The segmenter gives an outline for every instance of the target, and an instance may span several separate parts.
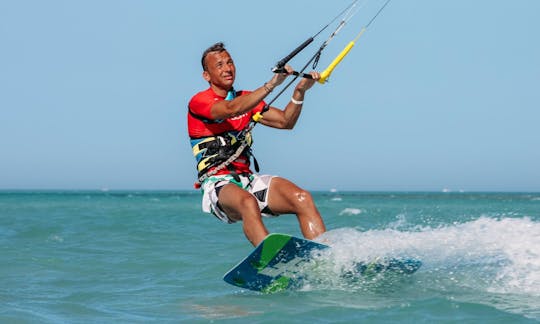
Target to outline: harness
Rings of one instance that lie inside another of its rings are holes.
[[[240,182],[239,176],[232,167],[232,163],[243,155],[248,159],[253,158],[255,171],[259,172],[259,166],[257,161],[253,155],[251,148],[252,142],[251,130],[252,130],[255,122],[250,122],[243,130],[237,131],[228,131],[217,135],[198,138],[191,138],[191,143],[193,154],[197,160],[198,180],[195,184],[195,188],[199,188],[202,183],[207,179],[222,170],[228,168],[235,179]],[[220,123],[224,120],[210,120],[194,113],[189,109],[191,116],[206,123]],[[237,94],[233,88],[228,94],[225,100],[231,100],[235,98]]]

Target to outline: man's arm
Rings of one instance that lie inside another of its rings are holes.
[[[286,68],[287,73],[278,73],[274,75],[270,81],[248,94],[239,96],[232,100],[223,100],[215,103],[211,108],[211,115],[213,119],[225,119],[241,115],[253,109],[269,94],[289,76],[293,69],[288,66]]]
[[[211,110],[211,115],[213,119],[226,119],[241,115],[251,110],[255,107],[277,86],[270,81],[252,92],[248,94],[236,97],[235,99],[229,101],[225,100],[219,101],[212,105]]]
[[[283,110],[271,106],[268,111],[264,113],[260,123],[266,126],[282,129],[292,129],[295,125],[300,115],[302,109],[305,92],[313,86],[320,77],[319,72],[311,72],[312,79],[308,79],[304,78],[299,82],[294,91],[291,100]]]

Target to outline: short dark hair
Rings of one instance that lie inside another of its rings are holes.
[[[206,49],[203,53],[201,60],[201,64],[204,71],[208,70],[207,69],[207,67],[205,63],[205,59],[208,54],[212,52],[221,52],[226,51],[225,46],[223,42],[218,42]]]

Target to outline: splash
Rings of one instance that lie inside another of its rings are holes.
[[[438,227],[419,227],[406,231],[398,231],[399,226],[386,229],[361,232],[352,228],[343,228],[327,232],[321,238],[333,247],[326,252],[318,256],[318,262],[324,264],[315,280],[310,281],[306,289],[337,289],[349,291],[358,290],[376,293],[399,290],[407,291],[407,295],[431,296],[486,304],[507,311],[524,314],[534,318],[540,318],[540,223],[527,218],[507,218],[497,219],[482,217],[477,220]],[[353,282],[345,280],[343,274],[351,270],[355,263],[378,258],[393,258],[391,257],[412,258],[422,260],[422,266],[414,275],[394,277],[382,276],[366,278],[358,278]]]

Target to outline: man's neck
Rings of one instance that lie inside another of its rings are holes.
[[[216,86],[212,84],[210,86],[211,88],[214,92],[215,93],[220,96],[225,97],[227,96],[228,91],[232,89],[232,86],[231,89],[224,89],[220,87]]]

